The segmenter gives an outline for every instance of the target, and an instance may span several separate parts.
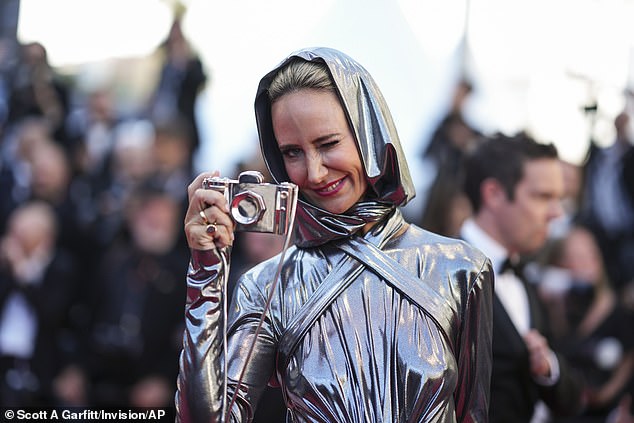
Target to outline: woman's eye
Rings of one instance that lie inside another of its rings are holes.
[[[326,142],[321,145],[322,148],[331,148],[335,146],[339,143],[339,140],[334,140]]]
[[[301,153],[301,150],[297,148],[289,148],[283,150],[282,153],[283,156],[289,158],[294,158],[298,157]]]

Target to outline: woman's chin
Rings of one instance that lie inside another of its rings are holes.
[[[334,198],[330,199],[310,197],[308,196],[303,196],[303,199],[307,202],[321,209],[333,214],[345,214],[356,205],[359,200],[360,202],[362,198],[356,199],[355,201],[351,201],[348,197],[347,199],[341,198]]]
[[[338,205],[320,203],[318,207],[330,213],[338,215],[339,214],[345,214],[352,206],[347,207]]]

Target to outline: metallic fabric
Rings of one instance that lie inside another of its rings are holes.
[[[228,273],[228,251],[193,251],[187,278],[188,294],[185,316],[186,325],[176,399],[178,422],[223,422],[222,409],[230,406],[230,421],[248,422],[267,383],[279,384],[287,402],[287,422],[487,422],[491,361],[492,268],[488,258],[462,241],[438,236],[405,222],[397,207],[414,196],[411,180],[387,106],[368,73],[349,57],[330,49],[312,49],[293,53],[309,60],[321,60],[327,63],[355,133],[370,186],[375,191],[371,200],[365,199],[345,215],[333,215],[304,202],[298,206],[296,244],[287,251],[282,264],[277,256],[260,264],[243,275],[234,291],[225,323],[222,282]],[[395,291],[378,273],[366,267],[354,274],[355,278],[305,333],[285,366],[278,345],[294,317],[334,268],[359,264],[329,240],[360,236],[358,230],[368,221],[380,221],[364,237],[438,295],[435,320],[451,323],[443,332],[428,315],[424,304],[418,304]],[[267,164],[277,181],[288,180],[272,132],[266,88],[278,67],[262,79],[256,101],[256,113],[262,146]],[[255,336],[278,266],[282,265],[279,283],[275,287],[270,308],[265,316],[259,335]],[[223,327],[228,326],[227,358],[224,362]],[[223,384],[226,365],[228,385]]]
[[[307,247],[320,245],[326,242],[348,237],[370,222],[377,222],[383,219],[388,214],[394,210],[395,206],[374,201],[367,201],[359,202],[344,214],[336,215],[319,208],[309,205],[298,200],[297,223],[294,229],[295,244],[301,247]]]
[[[228,399],[236,390],[235,382],[244,368],[245,375],[232,411],[232,421],[248,422],[261,393],[269,381],[274,380],[283,390],[288,405],[287,422],[486,422],[488,418],[488,401],[491,365],[492,268],[487,258],[463,242],[438,236],[406,223],[403,231],[384,240],[387,230],[371,231],[365,237],[443,297],[443,316],[435,317],[452,323],[447,339],[423,311],[424,304],[412,304],[367,267],[336,300],[308,331],[293,354],[288,367],[281,367],[276,344],[295,314],[345,254],[329,244],[314,248],[290,247],[270,311],[257,339],[253,335],[264,306],[277,266],[276,258],[261,263],[242,277],[229,310],[228,371]],[[222,290],[199,263],[202,257],[211,262],[215,252],[195,252],[188,279],[190,290],[196,290],[206,280],[199,296],[192,295],[187,306],[185,343],[181,359],[177,403],[178,414],[182,422],[219,422],[223,399],[222,374]],[[387,224],[392,226],[403,217],[396,212]],[[254,342],[254,350],[248,362],[245,356]]]
[[[302,49],[291,54],[274,69],[262,78],[258,88],[255,103],[255,110],[262,153],[269,170],[277,182],[289,180],[284,167],[283,160],[274,135],[271,118],[271,107],[267,90],[277,72],[291,60],[298,57],[308,61],[324,62],[328,67],[345,112],[350,122],[364,167],[368,183],[372,190],[372,200],[377,204],[398,206],[403,205],[415,196],[415,192],[408,167],[390,111],[377,85],[369,73],[358,63],[348,56],[336,50],[327,48]],[[297,226],[295,243],[300,246],[314,246],[335,239],[347,236],[357,228],[350,224],[350,220],[358,221],[364,217],[353,209],[344,215],[335,215],[301,200],[301,191],[297,214]]]

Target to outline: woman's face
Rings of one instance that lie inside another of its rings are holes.
[[[282,155],[287,173],[291,181],[298,185],[305,198],[314,205],[335,214],[343,213],[360,200],[367,188],[365,174],[358,150],[343,109],[334,92],[309,89],[304,89],[280,97],[272,106],[272,120],[275,136]]]

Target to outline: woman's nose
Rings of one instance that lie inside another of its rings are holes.
[[[317,154],[313,154],[308,157],[306,164],[307,168],[307,177],[308,181],[312,184],[318,184],[322,182],[324,178],[327,174],[327,169],[323,162],[321,155]]]

